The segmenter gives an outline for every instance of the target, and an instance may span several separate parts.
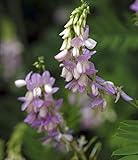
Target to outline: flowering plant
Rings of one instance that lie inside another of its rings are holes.
[[[66,83],[65,89],[71,90],[71,93],[85,95],[89,98],[90,102],[88,107],[92,110],[104,111],[107,105],[107,101],[106,97],[109,96],[113,97],[115,99],[115,103],[121,98],[137,107],[132,97],[126,94],[121,87],[116,86],[113,82],[105,80],[98,75],[98,71],[95,66],[95,65],[91,60],[96,53],[95,49],[97,42],[93,39],[89,37],[89,27],[87,24],[87,15],[89,14],[90,10],[89,6],[87,2],[82,1],[81,6],[77,8],[72,12],[69,20],[64,27],[65,29],[59,34],[62,36],[63,42],[59,53],[55,55],[55,59],[60,62],[59,66],[63,68],[62,69],[61,77],[65,78]],[[61,99],[55,100],[54,95],[59,89],[58,87],[53,87],[56,79],[52,77],[49,71],[45,69],[45,63],[43,57],[39,57],[37,61],[34,64],[37,70],[37,72],[32,71],[28,73],[24,80],[22,79],[15,81],[15,85],[18,87],[26,86],[27,91],[25,96],[17,98],[23,102],[22,107],[22,111],[26,111],[27,115],[24,121],[39,132],[45,133],[44,142],[46,144],[50,142],[56,147],[63,149],[65,148],[69,151],[73,151],[73,157],[71,157],[71,160],[88,160],[86,159],[93,160],[97,159],[97,156],[101,147],[101,143],[94,137],[88,142],[84,136],[76,138],[71,131],[64,119],[64,113],[61,113],[60,108],[62,105],[63,100]],[[94,147],[91,150],[91,152],[88,151],[93,143],[95,143]]]

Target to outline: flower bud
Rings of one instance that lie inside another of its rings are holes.
[[[62,50],[66,49],[67,43],[68,40],[66,38],[63,42],[61,47],[60,50]]]
[[[70,26],[71,25],[72,25],[74,18],[72,17],[67,23],[64,27],[66,28]]]
[[[25,80],[17,80],[13,83],[15,83],[15,86],[19,88],[25,86],[26,84]]]

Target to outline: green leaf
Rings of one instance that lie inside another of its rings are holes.
[[[128,146],[115,150],[117,151],[114,151],[112,155],[129,155],[138,154],[138,145],[130,145],[132,146]]]
[[[120,160],[138,160],[138,121],[136,120],[127,120],[122,122],[121,122],[116,134],[116,138],[120,138],[121,146],[118,147],[120,148],[116,150],[111,154],[114,156],[121,156],[119,155],[125,156],[119,159]]]
[[[21,123],[17,125],[14,130],[7,144],[8,145],[7,148],[7,160],[18,159],[18,160],[22,160],[24,159],[21,152],[23,141],[23,140],[27,127],[28,126],[23,123]]]
[[[138,160],[138,155],[134,155],[130,156],[126,156],[119,159],[117,160]]]
[[[126,120],[122,122],[121,123],[121,124],[130,125],[132,126],[133,124],[134,126],[138,125],[138,120]]]

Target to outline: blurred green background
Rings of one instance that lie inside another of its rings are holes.
[[[84,133],[88,139],[95,135],[97,135],[102,143],[102,148],[99,159],[106,160],[111,159],[112,150],[116,147],[118,142],[113,140],[113,136],[120,121],[126,119],[138,119],[138,111],[133,107],[121,100],[116,105],[112,99],[109,99],[109,104],[108,106],[116,116],[114,121],[110,120],[110,111],[104,115],[105,119],[103,123],[97,127],[92,127],[88,129],[81,127],[81,114],[78,118],[79,111],[76,105],[71,107],[68,101],[69,92],[64,89],[65,82],[60,76],[60,68],[58,67],[59,63],[53,58],[59,51],[62,41],[58,34],[62,31],[64,25],[68,19],[71,11],[81,3],[77,0],[12,0],[0,0],[0,44],[1,48],[0,53],[0,140],[0,158],[2,159],[3,153],[6,158],[10,151],[20,147],[19,153],[28,160],[66,160],[70,155],[64,153],[60,153],[48,146],[44,147],[39,141],[40,136],[35,131],[28,127],[23,125],[19,126],[17,124],[23,121],[25,114],[20,111],[20,107],[21,103],[17,101],[17,97],[23,95],[25,89],[17,89],[14,85],[14,80],[20,78],[24,78],[26,73],[32,70],[32,63],[36,60],[37,56],[45,56],[46,67],[57,80],[56,85],[61,87],[57,97],[63,97],[65,100],[63,108],[64,114],[69,124],[68,124],[76,133],[76,137]],[[99,74],[105,79],[112,81],[117,85],[123,85],[126,92],[133,97],[137,98],[138,92],[138,27],[133,25],[133,13],[129,8],[130,4],[133,3],[133,0],[88,0],[91,7],[91,13],[88,17],[88,23],[90,26],[90,36],[98,42],[96,49],[97,53],[92,59],[99,71]],[[21,160],[20,156],[14,160]]]

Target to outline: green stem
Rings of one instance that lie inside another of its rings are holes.
[[[86,152],[90,147],[97,139],[97,137],[93,137],[95,138],[92,138],[88,144],[84,149],[84,152]]]
[[[136,108],[138,108],[138,105],[135,103],[130,101],[129,103]]]
[[[83,151],[79,149],[79,147],[77,145],[76,141],[74,141],[70,143],[70,145],[72,148],[77,154],[81,160],[87,160],[87,159]]]

